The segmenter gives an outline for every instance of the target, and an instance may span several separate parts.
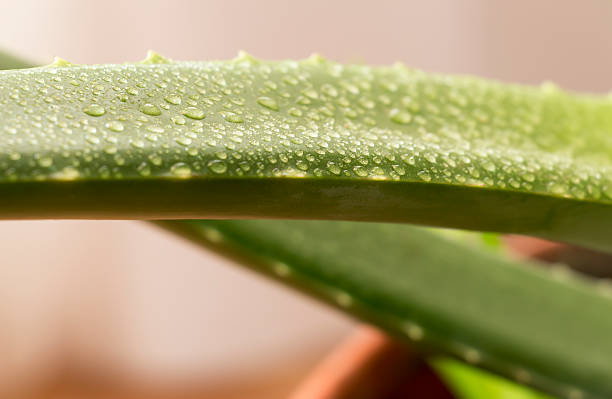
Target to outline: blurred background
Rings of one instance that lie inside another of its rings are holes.
[[[239,398],[283,398],[321,357],[356,327],[354,322],[335,312],[239,268],[176,237],[141,222],[102,221],[0,221],[0,397],[90,398],[97,389],[127,398],[158,397]],[[479,75],[513,82],[536,83],[549,79],[568,89],[604,93],[612,87],[612,2],[608,0],[561,1],[555,0],[455,0],[405,1],[311,0],[305,1],[163,0],[0,0],[0,48],[40,63],[49,63],[55,55],[77,63],[116,63],[143,59],[148,48],[178,60],[228,59],[242,49],[260,58],[305,58],[314,51],[341,62],[387,64],[397,61],[430,71]]]

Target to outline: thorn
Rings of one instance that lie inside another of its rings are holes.
[[[291,268],[290,270],[289,266],[284,263],[280,262],[274,262],[273,265],[273,269],[274,273],[280,277],[287,277],[291,272]]]
[[[482,361],[482,356],[480,352],[472,348],[468,348],[464,351],[463,356],[464,360],[471,364],[476,364]]]
[[[515,372],[515,377],[516,381],[522,384],[525,384],[531,381],[532,378],[530,373],[527,371],[523,369],[517,369]]]
[[[246,62],[252,64],[258,63],[259,61],[253,56],[246,52],[242,50],[241,49],[238,53],[238,54],[234,60],[236,62]]]
[[[146,58],[142,61],[139,63],[146,64],[165,64],[174,62],[171,59],[167,58],[152,50],[148,50]]]
[[[44,67],[47,67],[51,68],[68,67],[74,66],[77,64],[74,64],[66,60],[56,56],[51,64],[48,65]]]
[[[402,327],[403,332],[412,340],[415,341],[419,341],[423,339],[425,333],[424,332],[423,328],[418,325],[411,322],[406,322]]]
[[[546,80],[548,81],[543,81],[540,85],[540,89],[546,94],[552,94],[560,92],[561,90],[554,82],[550,81]]]
[[[322,64],[328,61],[323,57],[323,56],[318,53],[313,53],[307,59],[307,61],[318,64]]]

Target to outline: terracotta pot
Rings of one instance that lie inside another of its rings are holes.
[[[425,398],[434,399],[452,399],[453,397],[443,384],[425,363],[408,347],[394,340],[383,333],[371,327],[363,326],[323,360],[290,397],[290,399],[383,399]]]

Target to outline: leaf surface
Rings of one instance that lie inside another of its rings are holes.
[[[0,218],[261,218],[332,219],[401,222],[489,231],[530,234],[608,250],[612,249],[610,226],[612,219],[612,99],[602,96],[569,94],[549,84],[536,88],[504,84],[476,78],[433,75],[401,66],[377,67],[338,64],[315,57],[301,61],[263,62],[244,54],[232,61],[196,62],[172,62],[152,53],[144,63],[116,65],[75,66],[59,59],[49,67],[0,72]]]

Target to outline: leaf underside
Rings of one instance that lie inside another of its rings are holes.
[[[231,61],[205,62],[171,62],[153,54],[142,64],[75,66],[59,59],[49,67],[0,72],[0,218],[264,218],[331,219],[402,222],[479,230],[531,234],[611,251],[610,226],[612,219],[612,99],[605,97],[569,94],[549,84],[536,88],[508,85],[475,78],[431,75],[401,66],[377,67],[338,64],[315,57],[302,61],[262,62],[245,55]]]

